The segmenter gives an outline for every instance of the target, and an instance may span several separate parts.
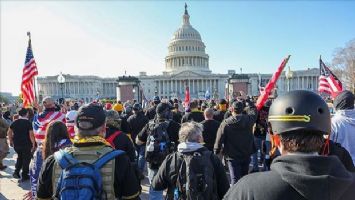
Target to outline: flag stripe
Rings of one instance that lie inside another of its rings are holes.
[[[333,98],[340,92],[343,90],[341,82],[339,80],[331,71],[323,62],[320,58],[320,71],[319,82],[318,91],[330,94]]]

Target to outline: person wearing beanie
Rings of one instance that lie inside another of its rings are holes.
[[[213,119],[217,121],[222,122],[224,118],[224,116],[227,110],[227,103],[225,99],[221,99],[219,102],[217,111],[214,112],[214,114]]]
[[[102,106],[96,103],[91,103],[80,107],[75,123],[76,134],[73,142],[73,146],[65,148],[61,153],[67,156],[66,154],[70,155],[80,163],[84,162],[93,163],[103,156],[113,151],[112,146],[106,141],[104,137],[106,130],[106,114]],[[107,199],[139,199],[140,192],[141,188],[138,179],[135,174],[135,170],[131,164],[130,160],[126,153],[117,156],[102,166],[101,171],[107,173],[101,173],[102,181],[102,185],[104,185],[104,192]],[[60,194],[56,194],[57,184],[59,177],[53,175],[57,174],[61,174],[62,169],[59,164],[65,161],[59,160],[58,152],[50,156],[45,160],[39,177],[37,195],[37,199],[50,199],[56,196],[56,198],[60,198]]]
[[[119,115],[121,115],[123,111],[123,106],[121,102],[122,101],[119,101],[113,105],[113,110],[117,111]]]
[[[141,145],[145,144],[146,148],[146,159],[148,166],[148,177],[150,184],[152,184],[152,180],[157,173],[159,168],[166,156],[176,150],[178,143],[178,137],[180,126],[181,125],[172,120],[172,111],[173,107],[168,103],[161,102],[157,105],[156,110],[156,115],[155,119],[149,121],[149,122],[141,131],[138,135],[136,139],[136,144]],[[163,199],[163,191],[154,190],[151,185],[149,190],[149,195],[150,199]]]
[[[148,118],[150,120],[154,119],[156,114],[156,110],[157,106],[161,101],[159,97],[160,96],[155,96],[153,99],[153,105],[149,108],[146,110],[145,114]]]
[[[349,91],[345,90],[338,95],[334,100],[333,105],[336,111],[334,115],[331,120],[331,130],[330,139],[336,143],[338,143],[347,150],[350,154],[352,158],[354,165],[355,163],[355,119],[354,100],[355,98],[353,93]]]
[[[255,152],[254,141],[254,137],[252,132],[252,128],[257,118],[257,113],[256,108],[251,102],[249,105],[248,113],[243,115],[244,108],[245,108],[243,103],[239,101],[235,101],[232,105],[232,116],[222,122],[217,132],[216,140],[214,146],[214,151],[216,155],[223,153],[227,161],[232,185],[236,183],[242,177],[248,173],[251,155]]]

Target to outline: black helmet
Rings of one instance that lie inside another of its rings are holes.
[[[268,121],[269,120],[272,126],[273,131],[277,134],[298,130],[305,130],[322,132],[324,134],[329,134],[331,130],[330,112],[326,103],[320,96],[315,93],[310,91],[300,90],[296,90],[288,93],[275,99],[270,108]]]

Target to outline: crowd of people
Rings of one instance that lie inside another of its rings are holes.
[[[267,199],[355,199],[355,123],[354,94],[349,91],[343,91],[334,100],[335,115],[331,116],[327,103],[316,93],[300,90],[290,92],[275,99],[270,99],[258,110],[254,99],[243,94],[232,101],[221,100],[193,100],[187,103],[176,100],[161,99],[157,96],[147,104],[143,105],[134,100],[123,103],[118,101],[113,104],[97,101],[86,104],[80,102],[60,103],[49,97],[45,97],[40,104],[36,104],[31,108],[18,108],[17,112],[2,106],[0,125],[0,171],[7,168],[2,162],[8,154],[10,145],[18,155],[13,176],[21,182],[30,180],[31,190],[25,197],[29,199],[140,199],[142,181],[147,176],[149,183],[149,199],[155,200],[168,199],[174,200],[183,199]]]

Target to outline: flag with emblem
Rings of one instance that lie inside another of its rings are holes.
[[[330,95],[334,98],[338,95],[337,94],[344,90],[341,82],[324,63],[320,57],[320,71],[319,82],[318,91],[326,93]]]
[[[21,86],[21,90],[23,102],[23,107],[27,107],[32,104],[35,100],[35,96],[34,77],[39,74],[38,73],[37,67],[33,54],[32,50],[30,33],[28,32],[27,34],[29,37],[28,45],[27,50],[25,62],[25,65],[23,69],[22,79]]]

